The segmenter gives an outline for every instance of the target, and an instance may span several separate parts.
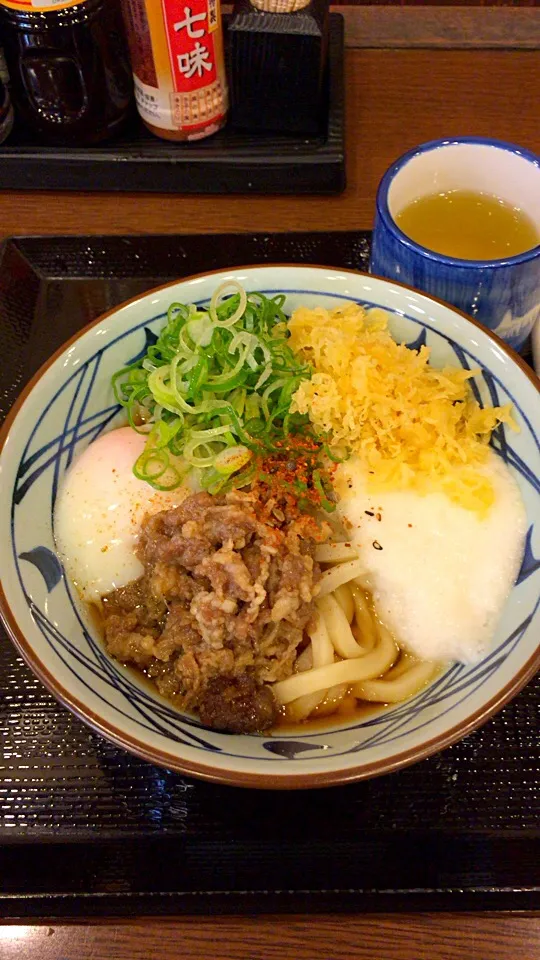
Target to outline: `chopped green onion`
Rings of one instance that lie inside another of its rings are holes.
[[[227,448],[217,455],[214,461],[214,468],[219,474],[228,475],[235,473],[247,465],[252,458],[253,454],[249,449],[241,445]]]
[[[320,470],[317,469],[313,471],[312,477],[313,479],[313,484],[315,488],[321,496],[321,503],[324,509],[328,512],[332,512],[336,509],[336,505],[333,501],[329,499],[329,491],[326,491],[323,476]]]
[[[146,447],[134,466],[135,475],[158,489],[173,489],[182,483],[187,470],[196,469],[201,487],[213,493],[249,484],[253,478],[257,465],[268,453],[282,450],[288,436],[299,432],[308,434],[322,451],[322,443],[313,434],[307,418],[291,411],[292,397],[303,379],[311,377],[311,368],[296,358],[288,343],[287,318],[283,311],[286,298],[282,293],[269,297],[261,293],[247,293],[237,281],[228,280],[215,290],[208,307],[172,303],[168,309],[166,322],[157,339],[142,358],[116,372],[111,380],[116,401],[125,407],[130,425],[139,432],[148,435]],[[328,492],[317,477],[321,497],[328,503]]]

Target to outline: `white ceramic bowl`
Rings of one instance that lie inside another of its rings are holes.
[[[34,377],[9,415],[1,436],[0,473],[3,496],[0,501],[1,609],[12,639],[32,669],[62,702],[111,741],[161,766],[218,781],[261,787],[309,787],[341,783],[392,771],[446,747],[483,723],[515,695],[540,667],[540,411],[539,382],[518,357],[491,335],[448,306],[399,285],[367,275],[321,267],[260,266],[201,275],[154,290],[101,317],[65,345]],[[110,386],[110,374],[143,351],[149,332],[159,330],[171,301],[205,302],[222,279],[236,277],[249,290],[287,293],[286,310],[301,304],[332,306],[352,300],[388,309],[393,333],[401,342],[430,345],[434,363],[482,367],[476,382],[479,398],[488,404],[512,401],[521,433],[499,433],[495,443],[520,484],[530,525],[522,569],[505,610],[490,653],[476,666],[453,665],[434,684],[409,701],[367,720],[292,735],[236,736],[207,730],[193,719],[181,715],[107,655],[54,554],[52,511],[57,486],[68,465],[98,434],[114,425],[118,416]]]

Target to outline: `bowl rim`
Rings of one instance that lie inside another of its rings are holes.
[[[540,257],[540,241],[533,247],[513,256],[484,260],[466,259],[439,253],[417,242],[402,230],[390,212],[388,201],[389,189],[395,177],[409,162],[418,156],[451,146],[485,146],[511,153],[536,166],[540,175],[540,157],[531,151],[510,142],[478,136],[465,136],[441,138],[423,143],[407,151],[394,161],[386,170],[378,186],[376,197],[376,210],[387,230],[395,236],[399,243],[417,255],[441,265],[464,270],[507,268],[530,262]]]
[[[484,724],[510,701],[532,678],[540,669],[540,639],[536,650],[518,672],[491,699],[472,714],[445,732],[408,750],[401,751],[390,757],[356,767],[305,773],[259,773],[221,768],[176,757],[120,730],[97,714],[62,685],[37,655],[20,627],[0,580],[0,615],[15,647],[29,667],[56,699],[95,731],[114,744],[147,761],[176,772],[227,785],[265,789],[311,789],[350,783],[387,774],[424,759],[448,747]],[[0,430],[0,457],[7,439],[27,398],[54,362],[71,346],[96,326],[124,308],[181,283],[233,272],[270,269],[301,268],[376,279],[411,292],[450,310],[487,335],[521,370],[540,394],[540,379],[512,347],[487,328],[454,306],[402,283],[362,271],[307,263],[277,263],[241,265],[206,271],[173,280],[147,290],[101,314],[70,337],[43,363],[22,390],[9,411]]]

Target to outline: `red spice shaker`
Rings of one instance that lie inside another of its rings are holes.
[[[228,110],[228,93],[225,72],[221,16],[219,0],[122,0],[132,61],[138,110],[146,126],[157,136],[171,140],[197,140],[216,132],[225,124]]]

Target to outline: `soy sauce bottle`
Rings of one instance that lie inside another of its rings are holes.
[[[0,143],[3,143],[9,135],[13,126],[14,119],[14,115],[8,88],[3,79],[0,79]]]
[[[118,0],[0,0],[0,38],[4,51],[10,78],[10,91],[18,119],[43,142],[54,144],[82,145],[95,143],[112,136],[121,125],[130,111],[133,101],[131,70]]]

